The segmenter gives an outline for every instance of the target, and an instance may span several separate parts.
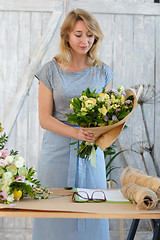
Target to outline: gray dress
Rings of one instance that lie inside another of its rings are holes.
[[[103,153],[98,147],[96,154],[96,167],[91,166],[90,161],[86,161],[76,156],[77,152],[73,149],[77,146],[69,144],[77,140],[55,134],[55,133],[49,131],[45,131],[43,138],[38,170],[38,177],[41,182],[42,186],[58,188],[69,187],[94,188],[106,188],[105,163]],[[70,125],[67,121],[66,113],[69,113],[73,111],[69,108],[69,101],[74,97],[80,96],[82,91],[89,87],[90,87],[91,91],[96,90],[100,94],[102,90],[111,80],[113,75],[109,67],[103,65],[100,72],[98,67],[87,68],[78,72],[63,71],[58,65],[54,58],[52,61],[46,64],[36,76],[41,81],[53,92],[54,101],[53,116],[63,122]],[[33,240],[40,240],[44,239],[51,240],[82,240],[80,239],[87,240],[91,239],[94,240],[109,240],[109,225],[107,219],[34,219],[33,236]]]

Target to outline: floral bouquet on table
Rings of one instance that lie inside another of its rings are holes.
[[[81,96],[76,98],[72,98],[70,102],[70,107],[74,113],[66,114],[68,121],[74,124],[78,124],[80,127],[87,128],[88,131],[92,133],[96,139],[95,143],[90,143],[82,141],[78,150],[78,156],[87,160],[90,158],[91,160],[91,164],[95,167],[95,154],[98,145],[103,151],[113,143],[119,135],[123,128],[131,112],[137,105],[137,100],[135,94],[131,91],[125,91],[124,87],[120,86],[117,90],[113,89],[106,91],[103,89],[102,93],[98,94],[95,89],[92,93],[89,88],[82,92]]]
[[[40,183],[34,176],[36,172],[32,167],[28,169],[25,165],[25,159],[22,157],[18,156],[18,152],[13,150],[9,151],[8,149],[4,149],[4,146],[7,141],[8,137],[6,133],[2,133],[3,132],[3,128],[1,126],[1,122],[0,125],[0,131],[2,134],[0,136],[0,202],[3,203],[8,203],[8,204],[20,199],[21,198],[29,196],[29,197],[37,199],[42,199],[49,198],[49,193],[50,195],[49,189],[40,187],[41,185]]]

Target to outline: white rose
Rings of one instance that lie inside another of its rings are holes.
[[[14,194],[10,194],[9,196],[8,194],[7,201],[12,202],[14,201]]]
[[[8,163],[12,163],[14,159],[14,157],[12,156],[7,156],[5,159]]]
[[[24,166],[25,163],[25,159],[22,157],[16,157],[16,161],[19,161],[23,163]]]
[[[9,186],[3,185],[1,189],[3,193],[4,192],[9,193],[10,191],[10,190]]]
[[[8,186],[14,181],[10,178],[6,179],[3,179],[3,184],[7,186]]]
[[[18,168],[20,168],[24,166],[24,163],[22,161],[18,160],[15,161],[15,166]]]
[[[7,172],[3,173],[4,180],[5,179],[11,179],[12,177],[12,173],[10,172]]]

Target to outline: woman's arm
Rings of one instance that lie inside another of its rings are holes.
[[[38,97],[39,109],[39,119],[41,127],[45,129],[55,133],[63,136],[72,138],[77,139],[83,141],[94,142],[95,140],[96,139],[92,136],[94,135],[90,133],[86,130],[81,128],[79,129],[69,126],[56,119],[52,116],[53,108],[53,95],[52,91],[47,88],[40,80],[39,83],[39,93]]]
[[[112,79],[106,87],[105,86],[105,91],[106,91],[112,88]]]

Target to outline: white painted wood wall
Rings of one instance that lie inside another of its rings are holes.
[[[156,87],[156,91],[160,91],[159,78],[160,80],[160,69],[158,65],[160,61],[160,47],[159,43],[160,35],[160,4],[154,3],[150,0],[91,0],[71,0],[65,1],[61,0],[57,1],[53,0],[30,0],[26,1],[10,0],[6,1],[0,0],[0,64],[1,68],[0,75],[0,122],[9,136],[7,148],[18,150],[20,155],[25,158],[28,166],[34,166],[37,170],[37,163],[41,145],[42,131],[39,126],[37,101],[38,81],[34,79],[34,75],[41,66],[52,58],[58,52],[59,30],[66,13],[73,8],[83,8],[93,13],[99,22],[104,33],[105,37],[102,48],[101,54],[102,58],[112,69],[114,73],[114,79],[113,86],[117,88],[120,84],[128,88],[140,84],[149,84]],[[140,106],[138,106],[127,123],[128,128],[122,133],[117,142],[117,146],[123,149],[130,148],[131,145],[137,142],[146,141],[146,137]],[[145,112],[152,144],[154,144],[154,155],[157,166],[159,165],[160,145],[159,139],[160,131],[160,111],[159,104],[155,103],[145,105]],[[126,152],[113,164],[121,167],[113,177],[119,182],[119,176],[124,167],[129,164],[145,170],[142,160],[140,155],[132,152]],[[28,219],[0,218],[0,228],[32,228],[32,220]],[[156,175],[150,155],[146,152],[145,157],[150,173]]]

